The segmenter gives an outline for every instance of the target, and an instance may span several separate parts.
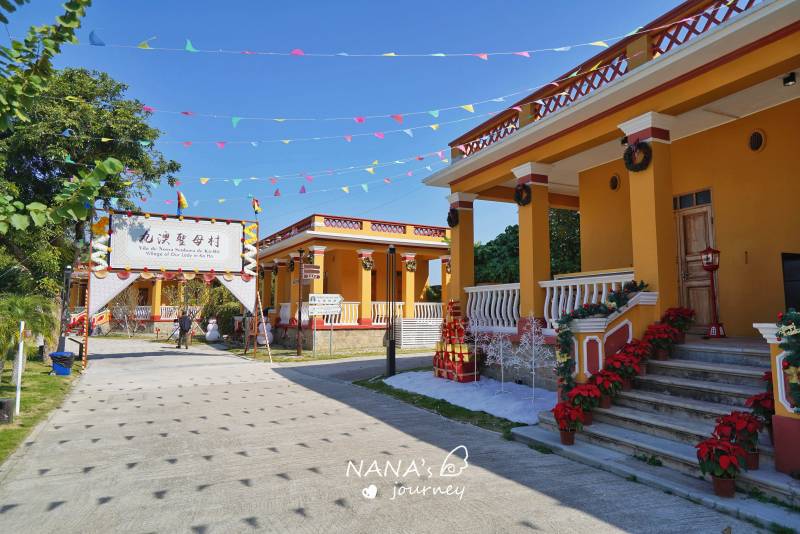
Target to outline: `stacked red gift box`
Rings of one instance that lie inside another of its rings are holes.
[[[470,382],[479,380],[481,376],[477,373],[475,358],[469,351],[469,347],[465,340],[465,328],[458,303],[452,301],[448,304],[445,321],[443,325],[440,340],[437,344],[433,362],[435,376],[461,382]]]

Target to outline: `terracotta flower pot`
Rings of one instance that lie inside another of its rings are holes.
[[[593,414],[592,412],[587,410],[583,412],[584,418],[583,425],[586,426],[590,426],[593,422]]]
[[[714,491],[717,496],[728,498],[733,498],[735,495],[735,478],[721,478],[712,475],[713,485]]]
[[[601,395],[599,406],[600,408],[607,409],[611,408],[612,403],[612,399],[610,395]]]
[[[659,361],[668,360],[670,355],[669,350],[670,349],[662,348],[657,348],[654,352],[654,356],[656,360],[661,360]]]
[[[575,430],[569,431],[560,430],[560,440],[563,445],[574,445],[575,439]]]
[[[639,370],[638,375],[641,376],[645,376],[647,373],[647,367],[646,362],[647,361],[643,360],[639,363]]]
[[[746,451],[746,468],[749,470],[759,470],[759,465],[760,451],[757,449],[751,450]]]
[[[631,391],[632,389],[632,382],[630,378],[623,378],[622,381],[622,391]]]

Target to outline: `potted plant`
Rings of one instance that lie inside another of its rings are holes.
[[[655,323],[648,327],[643,337],[644,341],[649,343],[653,348],[653,356],[658,360],[664,360],[668,359],[673,345],[678,335],[678,331],[673,327],[664,323]]]
[[[762,424],[767,430],[770,438],[770,442],[773,443],[772,422],[772,417],[775,413],[774,399],[772,390],[771,389],[762,393],[756,394],[748,398],[744,404],[751,409],[753,414],[760,419]]]
[[[721,497],[735,497],[735,480],[744,462],[745,452],[742,447],[732,442],[715,437],[711,437],[701,442],[696,445],[699,466],[703,474],[711,474],[715,494]]]
[[[590,379],[592,383],[597,386],[601,394],[599,406],[606,409],[611,407],[612,398],[616,396],[622,388],[623,380],[621,376],[617,373],[606,369],[603,369],[593,374]]]
[[[575,406],[567,401],[561,401],[553,408],[552,412],[559,428],[561,443],[565,445],[574,445],[575,435],[576,431],[582,429],[584,417],[583,411],[579,406]]]
[[[761,419],[750,413],[738,411],[733,411],[729,415],[721,416],[716,419],[717,424],[714,431],[715,435],[722,439],[726,439],[739,445],[745,450],[746,466],[747,470],[757,470],[759,466],[758,434],[762,427]]]
[[[607,358],[605,368],[616,373],[622,378],[622,391],[630,391],[632,388],[632,378],[640,373],[639,359],[632,355],[619,352]]]
[[[591,425],[593,421],[593,417],[592,410],[599,405],[601,393],[598,387],[592,383],[578,384],[568,392],[568,401],[574,405],[582,408],[584,416],[583,424],[587,426]]]
[[[685,342],[686,333],[694,321],[695,312],[692,309],[683,307],[676,307],[667,309],[661,319],[661,322],[670,325],[678,331],[678,335],[675,342],[679,344]]]
[[[639,375],[643,377],[646,373],[646,360],[651,356],[653,349],[652,345],[646,341],[633,339],[631,342],[624,345],[619,349],[619,352],[632,356],[638,359],[639,363]]]

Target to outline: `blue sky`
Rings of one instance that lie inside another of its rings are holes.
[[[221,55],[87,46],[92,29],[108,44],[134,45],[155,35],[152,46],[182,48],[188,37],[196,48],[237,50],[372,53],[492,52],[566,46],[625,34],[678,4],[678,0],[649,0],[645,2],[578,0],[469,2],[448,0],[391,2],[370,0],[333,2],[321,0],[222,2],[177,0],[95,1],[79,33],[81,46],[68,46],[56,62],[58,67],[74,66],[105,71],[129,85],[129,95],[156,109],[238,116],[323,118],[350,117],[432,110],[489,99],[546,83],[599,50],[592,47],[536,54],[529,59],[517,56],[452,58],[269,57],[239,54]],[[502,102],[476,106],[474,115],[464,110],[442,111],[437,119],[429,115],[405,117],[401,126],[391,119],[291,122],[242,120],[235,129],[229,120],[155,112],[150,122],[164,133],[157,148],[183,165],[181,191],[190,199],[187,214],[237,218],[250,217],[249,193],[262,202],[262,236],[314,212],[445,225],[447,190],[422,186],[426,164],[441,168],[438,157],[377,169],[374,175],[362,170],[334,176],[314,171],[389,162],[445,149],[449,141],[481,122],[478,115],[503,108]],[[476,240],[487,241],[517,220],[514,204],[483,203],[476,205]],[[14,37],[20,37],[28,25],[50,22],[61,10],[59,1],[39,0],[12,15],[9,30]],[[152,212],[174,212],[164,201],[176,193],[164,184],[143,207]],[[414,127],[414,136],[387,133],[383,141],[369,134],[346,143],[343,136]],[[251,145],[248,141],[333,136],[334,140]],[[312,183],[300,177],[281,179],[272,186],[269,176],[311,172]],[[474,118],[432,130],[425,125]],[[242,179],[238,186],[220,179]],[[179,143],[188,140],[196,142],[187,149]],[[359,184],[376,181],[364,192]],[[397,174],[387,186],[381,179]],[[349,184],[350,195],[338,189]],[[223,150],[214,141],[227,141]],[[201,186],[199,177],[212,178]],[[303,184],[309,193],[297,194]],[[282,197],[272,196],[279,187]]]

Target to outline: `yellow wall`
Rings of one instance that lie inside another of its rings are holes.
[[[631,225],[629,180],[628,173],[621,159],[579,173],[580,217],[581,271],[591,271],[632,266]],[[613,192],[609,186],[610,178],[616,174],[620,179],[620,188]]]
[[[800,145],[798,141],[798,118],[800,114],[800,98],[788,103],[673,143],[672,148],[674,193],[679,194],[711,187],[717,249],[721,250],[719,277],[720,318],[728,330],[729,335],[756,335],[751,323],[773,321],[776,313],[785,307],[782,278],[781,252],[800,253],[798,202],[800,198]],[[759,152],[752,152],[746,144],[753,129],[761,129],[765,132],[766,146]]]

